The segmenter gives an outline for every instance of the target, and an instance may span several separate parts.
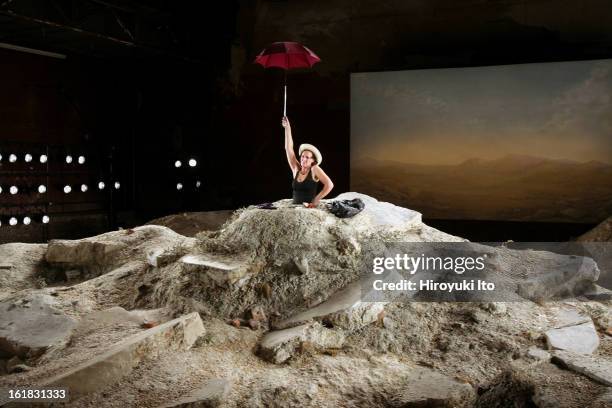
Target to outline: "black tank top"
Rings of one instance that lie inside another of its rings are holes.
[[[299,182],[297,179],[299,172],[297,172],[292,184],[293,192],[293,204],[301,204],[305,202],[311,203],[317,193],[318,182],[313,179],[311,173],[310,169],[303,182]]]

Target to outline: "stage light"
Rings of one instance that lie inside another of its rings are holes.
[[[14,163],[17,161],[17,156],[15,154],[11,154],[9,157],[9,162]]]
[[[85,184],[82,184],[81,187],[81,191],[83,192],[87,192],[88,188],[89,187]]]
[[[65,194],[68,194],[72,191],[71,186],[67,185],[65,186],[64,186],[63,190]]]
[[[201,187],[201,183],[198,179],[198,181],[196,181],[196,188],[200,188]]]
[[[40,163],[44,164],[45,163],[46,163],[48,159],[47,155],[43,154],[44,155],[41,155],[39,159]]]
[[[197,161],[196,160],[192,158],[192,159],[189,160],[189,166],[191,167],[195,167],[197,165]]]
[[[105,187],[105,183],[101,181],[101,182],[98,183],[98,188],[99,190],[103,190]]]
[[[32,155],[28,153],[25,156],[25,162],[29,163],[30,162],[32,161]]]
[[[27,216],[26,215],[23,219],[23,224],[26,225],[30,225],[31,221],[31,218]]]
[[[66,163],[68,164],[72,163],[73,160],[72,156],[68,155],[67,155],[65,159]]]
[[[38,189],[39,194],[44,194],[46,191],[46,186],[44,185],[40,185],[39,184]]]
[[[0,187],[0,195],[3,191],[3,190],[1,186]]]
[[[10,194],[14,195],[18,193],[18,187],[14,186],[11,186],[9,190]]]
[[[1,153],[0,155],[0,161],[1,161],[3,156],[2,155]]]
[[[80,164],[84,164],[85,162],[85,157],[83,156],[79,156],[78,159],[78,163]]]
[[[120,189],[120,185],[121,186],[119,182],[115,182],[114,185],[115,189],[118,189],[116,190]]]
[[[182,191],[183,185],[182,183],[181,183],[177,183],[176,188],[176,189],[180,191],[181,189]]]
[[[175,163],[175,167],[178,168],[180,168],[182,165],[181,161],[179,160],[178,159]]]
[[[9,220],[9,225],[13,226],[17,225],[18,221],[17,218],[13,217],[12,216]]]
[[[42,220],[41,220],[43,224],[48,224],[50,219],[49,218],[47,215],[43,215]]]

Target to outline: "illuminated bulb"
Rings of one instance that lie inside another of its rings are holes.
[[[1,194],[3,190],[1,186],[0,189],[0,194]]]
[[[28,153],[28,154],[25,155],[25,162],[29,162],[28,163],[32,161],[32,155]]]
[[[181,183],[177,183],[176,188],[178,190],[182,190],[183,186],[183,184]]]
[[[69,194],[71,191],[71,186],[67,185],[65,185],[63,190],[65,194]]]
[[[200,188],[201,184],[201,182],[200,181],[196,181],[196,188]]]
[[[11,217],[9,220],[9,225],[13,226],[17,225],[18,222],[16,218],[15,217]]]
[[[10,194],[14,195],[18,193],[18,188],[15,186],[11,186],[9,192],[10,190]]]
[[[67,155],[65,159],[66,163],[68,164],[72,163],[73,160],[72,156],[68,155]]]
[[[197,165],[197,161],[196,160],[192,158],[192,159],[189,160],[189,166],[191,167],[195,167]]]
[[[82,184],[81,187],[81,191],[83,192],[87,192],[88,188],[86,184]]]
[[[3,156],[0,154],[0,161],[1,161]]]
[[[41,155],[39,161],[44,164],[45,163],[46,163],[48,159],[47,155],[43,155],[45,154]]]
[[[29,225],[31,222],[31,218],[27,216],[23,218],[23,224],[25,225]]]
[[[17,156],[15,154],[11,154],[9,157],[9,162],[13,163],[17,161]]]
[[[120,183],[119,182],[115,182],[114,185],[115,189],[117,189],[117,191],[120,187]]]
[[[45,224],[49,223],[49,217],[46,215],[45,214],[42,218],[42,223]]]
[[[182,164],[180,160],[177,160],[175,163],[175,167],[178,168],[180,168]]]
[[[80,164],[84,164],[85,162],[85,157],[83,156],[79,156],[78,159],[78,163]]]
[[[98,185],[99,190],[103,190],[105,187],[105,183],[103,182],[99,182]]]
[[[44,185],[39,185],[38,187],[38,191],[40,194],[44,194],[46,191],[46,186]]]

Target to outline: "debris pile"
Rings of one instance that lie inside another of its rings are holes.
[[[540,251],[519,251],[501,247],[483,248],[499,266],[490,273],[516,297],[514,302],[434,302],[366,301],[362,292],[364,259],[371,253],[384,253],[389,242],[466,242],[422,223],[420,214],[358,193],[344,193],[338,199],[362,199],[366,208],[351,218],[338,218],[323,209],[307,209],[284,200],[274,203],[274,210],[251,207],[236,211],[220,229],[185,237],[163,226],[149,225],[74,241],[59,240],[40,245],[10,244],[0,246],[0,386],[59,385],[71,386],[72,406],[179,406],[187,404],[236,407],[303,406],[502,406],[508,399],[525,406],[562,407],[604,406],[610,398],[612,351],[612,309],[609,297],[599,296],[597,301],[589,301],[581,295],[594,287],[600,296],[610,292],[596,284],[601,271],[592,259]],[[550,295],[566,296],[565,301],[550,301]],[[554,274],[575,263],[566,273]]]

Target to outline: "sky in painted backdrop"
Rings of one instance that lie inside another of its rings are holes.
[[[370,158],[422,164],[456,164],[472,158],[495,159],[514,154],[585,162],[594,160],[612,164],[612,60],[511,65],[487,67],[419,70],[351,74],[351,159]]]

